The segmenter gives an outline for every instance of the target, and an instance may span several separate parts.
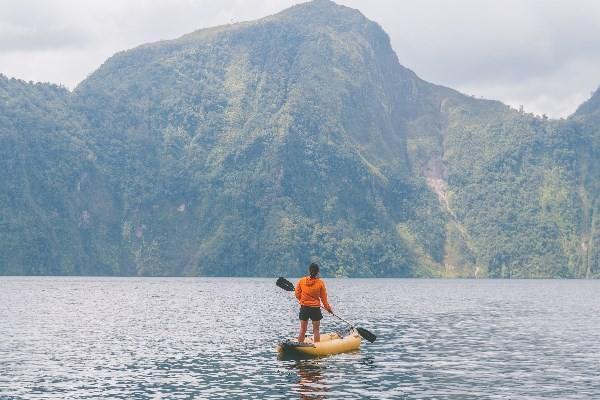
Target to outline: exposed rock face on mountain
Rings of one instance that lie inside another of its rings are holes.
[[[71,93],[59,87],[0,78],[0,274],[232,275],[301,275],[310,260],[321,262],[325,276],[401,276],[586,277],[598,273],[598,122],[598,100],[591,99],[568,121],[552,121],[517,112],[498,102],[471,98],[452,90],[426,82],[398,63],[384,30],[355,10],[327,1],[313,1],[257,21],[201,30],[174,40],[149,44],[114,55]]]

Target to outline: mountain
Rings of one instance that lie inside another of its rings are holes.
[[[582,263],[586,271],[586,276],[598,276],[600,267],[600,200],[599,196],[600,190],[600,89],[598,89],[589,100],[582,105],[570,119],[569,123],[564,130],[566,135],[572,136],[573,146],[577,155],[576,165],[577,169],[578,189],[583,206],[580,215],[583,225],[581,232],[582,241],[581,243]]]
[[[581,117],[582,116],[598,115],[600,112],[600,88],[598,88],[587,101],[582,104],[576,111],[575,116]]]
[[[0,136],[2,156],[0,211],[0,274],[216,275],[239,276],[301,275],[311,259],[322,264],[325,276],[366,276],[591,277],[599,271],[597,252],[597,123],[592,118],[593,98],[567,121],[552,121],[516,111],[499,102],[472,98],[448,88],[428,83],[400,64],[383,29],[356,10],[319,0],[301,4],[260,20],[200,30],[177,39],[148,44],[114,55],[72,92],[56,86],[0,78]]]
[[[121,217],[114,192],[108,185],[106,178],[99,173],[95,165],[95,155],[88,144],[83,120],[72,108],[70,92],[58,86],[46,84],[32,84],[0,76],[0,274],[112,274],[114,271],[103,268],[110,263],[104,260],[112,249],[120,246],[120,230],[110,232],[120,224]],[[97,216],[97,223],[91,224],[92,215]],[[123,269],[120,273],[134,273]]]

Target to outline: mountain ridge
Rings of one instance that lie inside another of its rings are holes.
[[[589,114],[600,111],[600,87],[594,91],[591,97],[579,106],[573,115],[573,116],[577,116],[585,114]]]

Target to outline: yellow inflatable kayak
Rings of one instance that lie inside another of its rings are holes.
[[[314,343],[312,337],[307,337],[304,343],[297,342],[296,339],[290,339],[280,343],[277,347],[277,351],[281,354],[297,354],[309,356],[323,356],[351,351],[359,349],[361,342],[361,337],[355,329],[351,329],[349,333],[342,337],[337,333],[333,333],[321,334],[320,342]]]

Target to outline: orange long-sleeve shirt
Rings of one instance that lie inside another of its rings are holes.
[[[324,282],[318,278],[304,277],[298,281],[295,287],[295,295],[301,305],[312,307],[320,307],[321,303],[322,302],[325,309],[331,309],[327,299],[327,294]]]

